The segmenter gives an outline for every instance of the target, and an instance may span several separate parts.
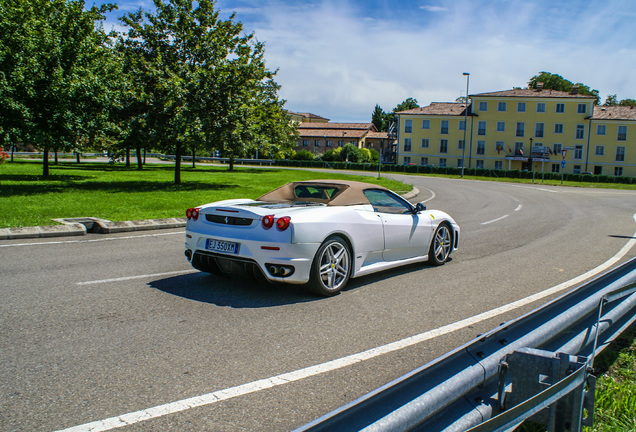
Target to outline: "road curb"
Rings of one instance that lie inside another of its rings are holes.
[[[186,223],[186,218],[172,218],[128,221],[114,222],[100,219],[90,218],[76,218],[84,220],[81,222],[67,222],[59,220],[63,224],[57,225],[25,227],[5,228],[0,229],[0,240],[58,237],[75,236],[83,236],[90,232],[91,233],[109,234],[114,233],[161,229],[178,228],[185,227]]]

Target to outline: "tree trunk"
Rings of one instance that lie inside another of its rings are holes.
[[[43,176],[45,177],[49,176],[49,163],[48,159],[49,155],[49,151],[48,147],[45,147],[43,153]]]
[[[56,149],[54,152],[54,165],[58,165],[58,153]]]
[[[76,154],[76,161],[79,165],[80,161],[80,152],[77,151]]]
[[[194,147],[192,150],[192,168],[196,168],[195,164],[196,154],[196,150]]]
[[[141,152],[141,146],[137,144],[136,149],[137,167],[137,168],[140,172],[143,168],[143,164]]]
[[[126,147],[126,162],[125,166],[128,167],[130,167],[130,147]]]
[[[174,184],[176,185],[180,185],[181,183],[181,145],[177,143],[176,147],[175,166],[175,180]]]
[[[234,155],[232,154],[230,154],[229,161],[229,171],[233,171],[234,163]]]

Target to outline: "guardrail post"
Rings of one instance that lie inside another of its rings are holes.
[[[588,361],[586,357],[574,356],[564,353],[556,353],[530,348],[522,348],[507,355],[501,363],[498,386],[499,390],[499,405],[504,410],[518,405],[542,392],[569,375],[579,368],[587,365]],[[580,431],[583,419],[584,407],[588,412],[584,422],[590,426],[593,413],[595,378],[588,374],[588,379],[575,390],[563,395],[559,400],[530,417],[531,421],[545,425],[548,431],[555,432],[565,431],[576,432]]]

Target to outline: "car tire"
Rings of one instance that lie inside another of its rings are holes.
[[[338,294],[346,285],[349,279],[353,262],[350,248],[347,242],[341,236],[333,236],[328,238],[322,243],[313,260],[310,278],[308,285],[311,290],[316,293],[323,296],[332,296]]]
[[[431,241],[428,257],[428,262],[430,265],[439,266],[444,264],[449,259],[453,245],[453,235],[450,226],[446,223],[441,223],[436,230]]]

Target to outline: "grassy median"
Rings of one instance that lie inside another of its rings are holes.
[[[349,179],[381,184],[399,193],[410,191],[411,187],[393,180],[363,176],[340,175],[335,173],[275,168],[262,169],[238,166],[231,173],[225,165],[199,165],[194,169],[188,164],[182,164],[181,185],[174,185],[174,164],[147,164],[142,171],[137,171],[136,166],[126,167],[122,164],[61,162],[50,166],[50,176],[43,178],[41,161],[20,160],[0,166],[0,228],[54,224],[53,218],[94,217],[115,221],[183,217],[187,208],[218,200],[236,198],[255,198],[281,185],[291,181],[322,178]]]

